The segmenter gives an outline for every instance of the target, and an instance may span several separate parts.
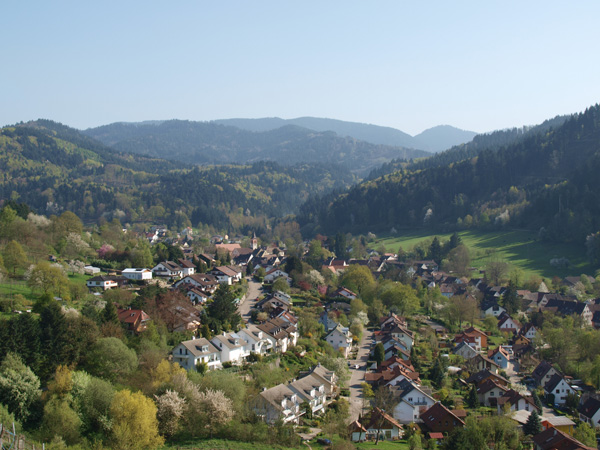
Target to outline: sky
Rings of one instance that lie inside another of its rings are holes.
[[[433,126],[447,124],[477,132],[536,124],[557,115],[579,112],[600,101],[600,4],[597,0],[565,1],[345,1],[150,1],[24,1],[4,2],[0,14],[0,126],[44,117],[80,129],[121,121],[180,119],[205,121],[218,119],[271,117],[292,118],[306,116],[322,117],[394,127],[413,135]]]

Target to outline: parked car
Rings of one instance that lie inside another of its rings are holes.
[[[326,438],[318,438],[317,441],[318,444],[325,445],[331,445],[331,440]]]

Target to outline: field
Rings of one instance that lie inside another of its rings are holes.
[[[271,445],[260,443],[251,443],[218,439],[212,439],[208,440],[199,440],[191,442],[187,442],[184,444],[168,444],[161,448],[163,450],[244,450],[292,450],[287,447],[276,445]]]
[[[555,276],[563,277],[571,275],[577,276],[583,273],[594,275],[594,270],[587,261],[583,244],[579,247],[569,244],[550,243],[538,241],[535,232],[521,230],[491,232],[477,231],[462,231],[458,233],[464,243],[470,250],[471,254],[472,266],[478,269],[483,268],[490,260],[501,260],[507,262],[512,266],[521,269],[525,278],[536,276],[550,279]],[[400,247],[406,251],[419,243],[437,236],[443,241],[447,241],[452,234],[432,234],[422,231],[399,232],[398,235],[378,238],[372,246],[376,248],[380,245],[385,246],[386,250],[396,252]],[[566,258],[570,263],[568,267],[558,267],[552,266],[549,261],[554,258]]]

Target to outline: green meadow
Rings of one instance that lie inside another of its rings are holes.
[[[458,233],[462,241],[470,250],[472,266],[478,269],[484,268],[488,262],[501,260],[509,263],[512,267],[521,269],[525,278],[536,276],[550,279],[555,276],[563,277],[572,275],[577,276],[583,273],[594,275],[595,269],[589,263],[586,257],[583,243],[579,246],[571,244],[542,242],[538,240],[535,232],[524,230],[493,231],[493,232],[467,230]],[[429,240],[436,236],[443,241],[447,241],[452,233],[433,234],[423,231],[400,231],[397,235],[379,237],[372,246],[376,248],[381,244],[389,251],[397,252],[400,247],[407,252],[416,245]],[[556,267],[549,263],[554,258],[565,258],[569,260],[569,267]]]

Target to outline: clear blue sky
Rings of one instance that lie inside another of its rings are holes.
[[[0,125],[46,117],[80,129],[120,121],[171,119],[207,120],[238,117],[324,117],[389,126],[414,134],[435,125],[447,124],[479,132],[540,122],[555,115],[577,112],[600,101],[600,2],[595,0],[571,2],[559,1],[299,1],[46,1],[5,1],[0,8],[1,65],[0,70]]]

